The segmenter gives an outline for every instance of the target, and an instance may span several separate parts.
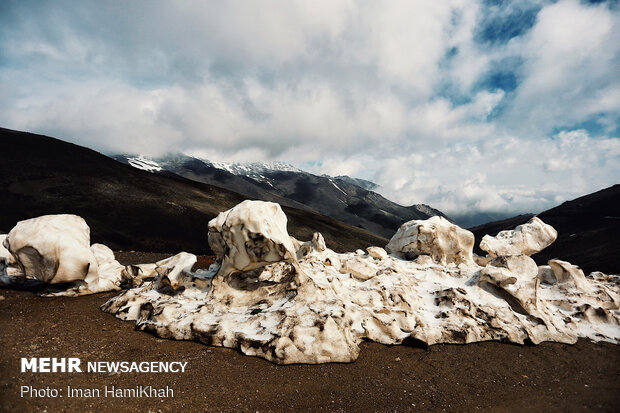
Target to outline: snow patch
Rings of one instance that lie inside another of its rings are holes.
[[[343,190],[335,183],[333,179],[329,178],[331,179],[329,179],[333,186],[341,192],[346,196],[348,194]]]
[[[127,158],[127,161],[132,167],[150,172],[162,171],[163,169],[159,164],[152,160],[141,156],[136,157],[131,157]]]
[[[427,343],[466,343],[490,340],[508,341],[516,343],[552,341],[573,343],[580,337],[617,343],[620,338],[620,291],[615,277],[599,273],[586,277],[575,266],[555,260],[540,270],[527,254],[489,257],[484,267],[473,262],[468,232],[440,219],[411,222],[399,239],[415,238],[415,261],[404,259],[413,249],[412,242],[392,243],[390,256],[380,248],[341,254],[326,248],[319,233],[305,244],[287,235],[285,217],[278,204],[255,201],[246,201],[209,222],[209,241],[218,258],[210,270],[213,278],[199,279],[186,265],[182,285],[161,284],[161,277],[124,292],[105,303],[101,308],[122,319],[134,321],[137,328],[163,337],[201,341],[210,345],[229,347],[282,364],[301,363],[349,362],[357,359],[363,339],[390,345],[413,339]]]
[[[303,171],[287,163],[277,161],[269,162],[234,163],[215,162],[204,159],[201,160],[206,163],[207,163],[216,168],[224,170],[235,175],[244,176],[248,177],[257,181],[265,183],[275,188],[269,178],[263,175],[273,172],[303,172]]]

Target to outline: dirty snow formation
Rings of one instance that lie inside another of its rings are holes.
[[[409,259],[414,259],[421,255],[425,255],[431,257],[433,261],[441,264],[456,263],[473,264],[473,248],[475,239],[472,233],[453,224],[441,216],[434,216],[426,220],[414,220],[404,223],[386,246],[386,251],[398,257]]]
[[[6,238],[7,234],[0,234],[0,285],[5,284],[9,282],[10,278],[9,279],[10,271],[15,267],[15,263],[14,259],[9,251],[4,247],[3,243]]]
[[[480,248],[494,257],[499,256],[524,254],[528,256],[539,252],[553,243],[557,238],[557,231],[551,226],[546,224],[537,217],[534,217],[526,223],[518,226],[513,230],[499,232],[495,237],[489,235],[485,235],[480,244]]]
[[[56,284],[71,283],[68,289],[48,294],[74,296],[114,290],[120,290],[125,268],[116,261],[113,253],[107,246],[100,244],[90,245],[90,229],[82,217],[74,215],[47,215],[18,222],[16,226],[3,239],[3,249],[9,253],[9,258],[2,250],[2,257],[9,265],[13,260],[15,269],[4,273],[0,283],[10,284],[24,277],[35,278],[47,284]]]
[[[144,273],[150,271],[155,280],[124,292],[103,305],[102,309],[122,319],[135,321],[137,328],[168,338],[195,340],[211,345],[228,347],[281,364],[304,363],[350,362],[358,358],[360,341],[370,340],[385,344],[420,343],[466,343],[489,340],[499,340],[517,343],[551,341],[574,343],[579,336],[616,343],[620,337],[619,287],[614,278],[595,272],[587,279],[576,266],[555,259],[540,269],[528,255],[513,249],[514,254],[488,258],[487,266],[478,266],[472,258],[473,235],[444,220],[434,218],[405,224],[388,244],[393,255],[378,247],[370,247],[367,254],[362,251],[340,254],[327,249],[321,235],[316,233],[311,241],[301,242],[287,235],[285,215],[277,204],[255,201],[246,201],[209,222],[209,242],[218,259],[208,270],[191,273],[194,256],[183,253],[144,269]],[[400,258],[396,254],[415,259],[411,261]]]

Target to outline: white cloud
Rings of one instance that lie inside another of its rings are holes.
[[[510,46],[524,58],[524,77],[511,107],[504,119],[518,130],[534,134],[547,133],[558,127],[569,127],[584,121],[601,112],[616,112],[616,122],[620,111],[620,78],[617,73],[620,62],[620,48],[617,40],[620,36],[620,14],[609,10],[604,3],[596,6],[582,4],[574,0],[565,0],[544,8],[539,14],[537,23],[525,37],[516,39]]]
[[[107,152],[133,152],[159,154],[168,151],[182,151],[222,161],[281,160],[311,166],[316,173],[345,174],[376,179],[388,196],[402,203],[424,202],[449,212],[516,212],[540,210],[558,201],[612,184],[618,175],[618,124],[620,120],[619,37],[620,17],[617,9],[565,0],[552,4],[527,2],[501,9],[474,0],[362,2],[344,1],[271,1],[253,2],[129,2],[121,7],[99,2],[57,3],[19,2],[0,15],[0,89],[0,125],[49,134]],[[477,44],[476,36],[487,15],[504,20],[522,9],[542,8],[532,27],[504,44]],[[513,91],[481,85],[495,67],[513,73],[518,83]],[[597,124],[600,130],[582,130],[584,121]]]
[[[513,137],[506,137],[458,147],[448,147],[423,157],[407,155],[390,160],[387,167],[375,177],[385,195],[406,205],[421,202],[428,203],[450,215],[457,216],[481,212],[487,212],[506,216],[523,212],[536,212],[554,206],[559,202],[617,183],[617,178],[620,174],[620,138],[592,138],[583,129],[567,132],[561,132],[554,136],[536,141],[523,141]],[[454,171],[459,171],[459,179],[454,179]]]

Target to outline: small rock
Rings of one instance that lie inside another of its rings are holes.
[[[387,258],[388,254],[387,253],[383,248],[375,246],[367,247],[367,251],[370,256],[376,259],[380,260],[386,258]]]

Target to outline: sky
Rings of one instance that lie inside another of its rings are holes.
[[[424,1],[269,0],[253,1],[4,1],[0,2],[0,126],[50,135],[107,153],[134,153],[157,156],[169,152],[182,152],[216,161],[284,161],[314,173],[360,177],[379,183],[382,195],[402,204],[426,203],[468,223],[546,209],[568,200],[620,182],[620,5],[618,1],[466,0]]]

